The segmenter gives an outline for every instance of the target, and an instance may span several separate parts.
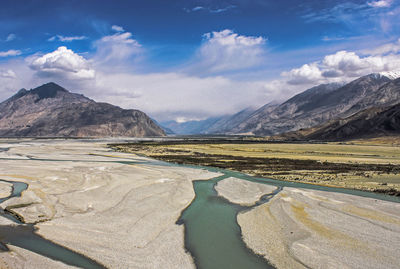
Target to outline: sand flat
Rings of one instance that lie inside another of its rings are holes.
[[[231,177],[218,182],[215,188],[219,195],[229,200],[230,202],[242,205],[249,206],[253,205],[265,194],[273,192],[277,187],[271,185],[261,184],[240,179]]]
[[[250,211],[239,214],[238,219],[246,244],[256,252],[264,256],[279,268],[397,268],[400,261],[400,204],[384,201],[344,194],[302,189],[285,188],[268,203],[256,207]]]

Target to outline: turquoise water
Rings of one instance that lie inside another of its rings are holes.
[[[225,174],[207,181],[196,181],[193,183],[196,196],[188,208],[182,214],[177,223],[185,225],[185,246],[194,258],[197,268],[206,269],[228,268],[232,269],[251,268],[274,268],[263,258],[255,254],[247,248],[243,241],[240,227],[237,223],[237,214],[244,210],[252,208],[238,205],[231,203],[222,197],[218,196],[215,190],[215,184],[219,181],[229,177],[234,177],[254,182],[276,186],[277,190],[268,195],[265,195],[255,204],[258,205],[266,202],[285,187],[301,188],[350,194],[395,202],[400,202],[400,198],[391,196],[367,192],[345,189],[333,188],[314,185],[291,182],[280,181],[269,179],[253,177],[236,172],[214,168],[204,168],[213,172],[220,172]]]
[[[206,181],[194,181],[194,188],[196,197],[189,207],[184,211],[177,223],[184,223],[185,227],[185,246],[190,252],[194,258],[197,268],[206,268],[210,269],[227,268],[233,269],[252,268],[274,268],[268,264],[267,261],[260,256],[256,255],[246,247],[241,237],[241,230],[236,220],[237,213],[246,208],[231,203],[225,199],[217,195],[214,186],[217,182],[229,177],[225,175]]]
[[[83,268],[94,269],[101,269],[105,267],[99,263],[85,256],[58,244],[52,242],[35,233],[36,229],[33,224],[23,224],[13,216],[9,214],[3,213],[3,216],[19,224],[20,225],[0,225],[0,250],[7,251],[9,250],[6,244],[17,246],[31,251],[49,258],[62,262],[66,264]],[[21,196],[22,191],[27,190],[28,184],[22,182],[1,180],[1,181],[13,184],[12,193],[7,197],[0,199],[0,204],[9,198]]]
[[[1,203],[13,197],[17,197],[21,195],[21,192],[27,189],[28,185],[28,184],[21,182],[14,181],[10,181],[2,180],[0,178],[0,181],[10,183],[12,184],[12,190],[11,194],[7,197],[3,198],[0,198],[0,203]]]

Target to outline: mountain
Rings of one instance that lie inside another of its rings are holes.
[[[249,108],[244,109],[235,114],[222,117],[206,130],[205,133],[210,134],[224,134],[236,127],[245,120],[256,111],[255,110],[254,108],[249,107]]]
[[[395,105],[382,107],[372,107],[359,112],[349,117],[343,119],[333,120],[322,125],[310,128],[278,135],[270,138],[272,140],[305,140],[328,141],[339,141],[364,138],[371,138],[375,137],[400,135],[400,103]]]
[[[160,124],[164,129],[174,133],[183,135],[200,134],[223,134],[230,130],[240,123],[255,111],[253,108],[247,108],[233,115],[227,115],[219,117],[214,117],[208,118],[204,120],[194,121],[190,121],[179,123],[175,121],[169,121],[161,122]]]
[[[320,128],[307,136],[306,139],[311,140],[343,140],[360,138],[373,137],[397,135],[400,135],[400,104],[396,104],[396,105],[384,108],[377,107],[369,108],[343,120],[337,120]]]
[[[169,130],[173,132],[174,134],[183,135],[201,134],[205,134],[210,127],[222,118],[223,117],[211,117],[213,118],[208,118],[204,120],[183,122],[169,121],[160,122],[160,124],[164,130]]]
[[[0,136],[5,137],[60,137],[108,137],[123,136],[128,137],[161,136],[165,135],[164,131],[156,124],[144,113],[138,110],[126,110],[110,104],[96,102],[80,94],[72,93],[60,86],[51,82],[30,90],[22,89],[14,95],[0,104]]]
[[[252,133],[256,135],[273,135],[315,126],[336,118],[345,118],[371,106],[382,105],[389,105],[398,102],[400,94],[399,88],[395,85],[397,82],[381,74],[371,74],[357,79],[345,85],[337,84],[323,84],[307,90],[295,96],[278,106],[274,107],[264,107],[258,110],[236,127],[230,130],[229,133]]]

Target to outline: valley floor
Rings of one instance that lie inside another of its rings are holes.
[[[292,181],[336,187],[347,188],[377,192],[400,196],[400,149],[397,138],[385,139],[363,140],[345,143],[267,143],[260,141],[225,142],[221,143],[217,141],[193,141],[187,140],[183,142],[144,143],[112,146],[117,150],[141,154],[154,158],[166,161],[178,163],[217,167],[242,172],[250,175],[270,178],[287,181]]]
[[[372,198],[334,192],[328,188],[324,191],[290,185],[285,181],[281,188],[250,181],[242,174],[217,170],[213,173],[205,169],[174,166],[135,154],[114,151],[106,146],[110,141],[10,139],[0,140],[0,187],[0,198],[8,197],[14,190],[11,182],[23,182],[27,184],[20,196],[0,200],[0,231],[0,248],[10,250],[0,252],[0,268],[75,268],[80,266],[86,268],[195,268],[195,262],[186,248],[185,224],[176,224],[182,213],[190,205],[195,197],[193,181],[220,178],[212,194],[243,208],[235,218],[240,227],[241,234],[236,233],[248,248],[261,255],[278,268],[398,268],[400,253],[400,203],[397,197],[389,197],[388,201],[378,200],[382,195],[368,193]],[[318,145],[262,144],[213,144],[173,145],[169,142],[156,144],[113,145],[120,150],[151,155],[163,160],[162,156],[178,156],[196,163],[200,159],[213,160],[205,164],[238,162],[246,157],[252,160],[271,160],[258,156],[265,154],[282,154],[277,160],[291,160],[282,156],[295,152],[309,151],[314,160],[298,160],[316,163],[322,153],[333,163],[338,163],[352,172],[351,168],[335,160],[346,159],[349,154],[352,162],[361,159],[357,165],[362,168],[371,167],[379,173],[396,176],[400,153],[395,147],[346,145]],[[76,260],[70,257],[71,251],[90,261],[91,267],[74,264]],[[63,259],[49,255],[55,246]],[[12,220],[6,211],[18,217],[23,223]],[[385,182],[390,189],[397,187],[394,183]],[[193,241],[193,246],[210,243]],[[218,203],[218,199],[211,197],[208,201]],[[229,229],[230,225],[222,225],[221,229]],[[198,223],[197,214],[192,220]],[[203,221],[215,221],[212,217]],[[210,227],[204,226],[206,233]]]

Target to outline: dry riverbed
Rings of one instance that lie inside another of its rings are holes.
[[[155,165],[147,159],[130,154],[113,152],[102,143],[67,140],[26,140],[22,141],[10,140],[1,140],[0,147],[6,150],[0,152],[0,179],[11,181],[21,181],[29,184],[28,189],[23,192],[21,197],[14,197],[0,204],[3,209],[7,208],[19,216],[24,222],[34,224],[38,229],[36,233],[50,240],[95,260],[108,268],[194,268],[192,257],[184,250],[184,226],[175,224],[183,209],[190,204],[194,197],[192,181],[212,178],[218,175],[204,170]],[[0,268],[61,268],[69,266],[15,246],[9,245],[10,251],[0,253]],[[9,184],[1,183],[1,196],[7,196],[11,190]],[[4,217],[0,217],[0,225],[16,225]]]
[[[247,163],[241,157],[260,159],[273,158],[262,154],[281,154],[276,159],[285,161],[278,163],[271,162],[269,173],[276,168],[285,168],[288,146],[242,145],[238,148],[229,144],[197,145],[195,150],[185,145],[121,145],[113,147],[130,153],[117,152],[107,148],[106,141],[101,142],[74,140],[0,140],[0,180],[27,182],[28,187],[20,197],[14,197],[0,204],[1,208],[5,209],[37,228],[35,233],[46,239],[84,255],[110,268],[194,268],[193,259],[184,247],[184,226],[175,224],[183,211],[194,199],[193,180],[206,180],[221,175],[201,169],[162,165],[153,160],[132,153],[139,153],[165,160],[192,164],[219,165],[235,163],[234,167],[224,167],[243,171]],[[267,202],[262,204],[256,203],[263,196],[276,191],[276,187],[230,177],[222,180],[215,187],[219,195],[234,203],[249,207],[238,215],[237,220],[241,227],[243,239],[247,246],[279,268],[396,268],[400,261],[400,204],[345,194],[290,188],[285,187]],[[400,152],[392,148],[339,148],[332,154],[327,154],[328,149],[322,145],[306,149],[316,164],[320,155],[329,157],[332,169],[340,164],[347,169],[345,173],[353,173],[352,169],[372,167],[374,172],[396,176],[393,184],[382,187],[398,188],[397,173]],[[0,268],[72,268],[65,264],[8,243],[9,251],[0,253]],[[12,190],[10,183],[0,181],[0,197],[7,197]],[[21,227],[0,214],[0,228]],[[305,151],[304,147],[295,154]],[[295,162],[291,169],[300,164]],[[344,160],[348,157],[351,163]]]

